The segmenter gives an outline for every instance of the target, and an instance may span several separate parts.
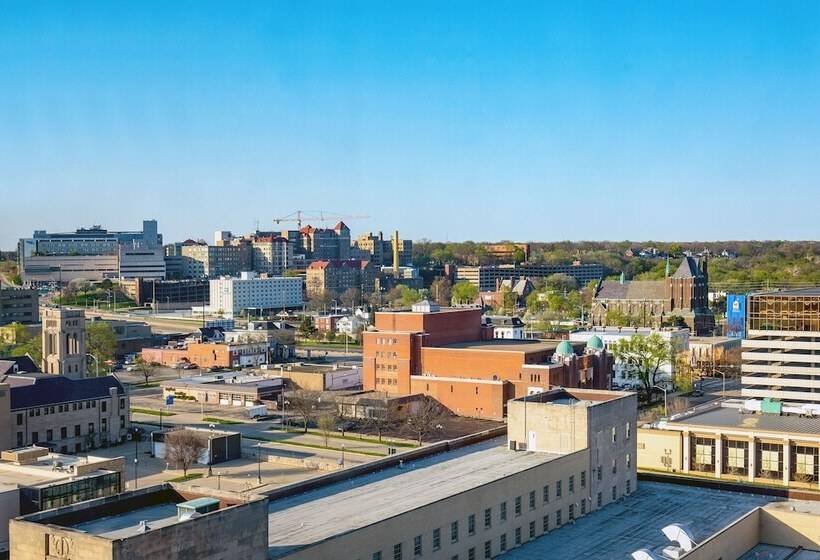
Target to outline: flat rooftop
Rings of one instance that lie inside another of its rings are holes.
[[[750,296],[754,297],[763,295],[768,296],[776,295],[777,296],[795,297],[808,296],[820,296],[820,287],[809,287],[807,288],[791,289],[776,291],[767,291],[750,294]]]
[[[681,523],[690,529],[696,542],[701,542],[755,508],[778,499],[768,496],[736,493],[702,488],[653,482],[639,482],[637,490],[629,497],[580,518],[573,524],[566,525],[505,554],[504,560],[542,560],[546,558],[597,560],[628,559],[631,553],[641,548],[652,550],[661,559],[660,549],[670,543],[660,530],[669,523]]]
[[[34,462],[26,464],[18,464],[12,461],[0,460],[0,483],[31,487],[71,479],[79,479],[115,471],[108,469],[98,469],[79,476],[74,474],[72,466],[92,464],[96,462],[107,463],[110,459],[50,453],[39,458]]]
[[[764,431],[786,433],[794,433],[815,435],[820,434],[820,417],[801,417],[797,415],[783,415],[745,412],[741,414],[740,409],[728,407],[718,407],[690,413],[684,413],[669,420],[668,424],[677,425],[710,426],[752,431]]]
[[[150,530],[170,526],[178,523],[177,510],[177,504],[173,502],[166,502],[119,513],[115,515],[98,518],[85,522],[67,525],[67,527],[112,540],[126,538],[138,534],[140,530],[140,522],[145,520]]]
[[[737,559],[739,560],[820,560],[820,552],[805,550],[799,550],[794,547],[788,547],[765,544],[759,544]]]
[[[462,349],[488,351],[511,352],[527,352],[554,351],[561,341],[557,340],[541,341],[543,340],[504,340],[499,339],[493,340],[462,342],[438,346],[434,346],[431,348]]]
[[[301,548],[316,544],[339,534],[359,529],[477,487],[541,465],[562,455],[544,453],[512,452],[506,448],[506,437],[491,440],[459,450],[443,453],[405,464],[403,469],[395,467],[335,484],[302,494],[274,501],[269,506],[269,558],[278,558]]]

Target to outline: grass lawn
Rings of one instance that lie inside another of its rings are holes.
[[[215,424],[222,424],[229,425],[244,424],[245,422],[235,420],[225,419],[213,417],[205,417],[201,419],[203,422],[207,422]]]
[[[189,473],[189,474],[182,476],[169,479],[165,482],[180,483],[201,478],[204,475],[201,473]]]
[[[327,436],[332,439],[338,439],[353,442],[364,442],[389,446],[398,447],[413,448],[418,447],[417,443],[406,441],[397,441],[384,437],[380,442],[377,437],[367,436],[360,437],[353,432],[347,432],[344,436],[337,432],[333,432]],[[324,437],[323,433],[317,430],[308,429],[308,434]],[[273,431],[281,431],[280,427],[273,426],[267,429]],[[303,431],[299,430],[299,433],[304,433]]]
[[[156,416],[172,416],[176,415],[176,413],[164,411],[150,409],[138,408],[131,408],[132,413],[137,413]]]
[[[290,441],[284,441],[255,436],[248,435],[243,437],[250,440],[263,441],[281,445],[289,445],[308,448],[336,451],[342,451],[342,449],[337,447],[326,447],[321,445]],[[345,448],[344,452],[369,456],[380,457],[384,457],[388,454],[372,451],[356,450]]]

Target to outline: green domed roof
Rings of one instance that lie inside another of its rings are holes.
[[[587,342],[586,347],[590,349],[598,350],[602,350],[604,348],[604,344],[600,337],[593,335]]]
[[[572,346],[568,341],[564,340],[558,345],[555,351],[555,354],[562,357],[570,356],[574,355],[574,350]]]

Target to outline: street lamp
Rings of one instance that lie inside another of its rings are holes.
[[[213,441],[215,425],[213,423],[209,424],[210,432],[209,442],[209,446],[208,453],[209,451],[208,462],[208,477],[212,476],[213,451]]]
[[[340,467],[344,469],[345,463],[345,446],[343,443],[341,446],[341,458],[339,462]]]
[[[262,485],[261,470],[261,442],[257,442],[256,446],[257,448],[257,470],[258,484]]]
[[[721,395],[724,399],[726,395],[726,376],[725,372],[722,371],[717,369],[712,370],[722,376],[722,391]]]
[[[668,417],[667,396],[667,392],[669,391],[665,388],[659,385],[654,385],[653,388],[656,388],[662,390],[664,395],[664,417]]]
[[[138,486],[138,458],[139,457],[135,456],[134,461],[134,488],[136,489]]]
[[[285,409],[287,404],[288,406],[290,403],[289,401],[284,399],[284,392],[281,394],[283,395],[282,400],[282,411],[281,418],[282,430],[284,431],[288,431],[287,426],[286,418],[286,414]]]

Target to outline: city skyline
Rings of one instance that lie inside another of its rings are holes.
[[[35,227],[57,232],[100,223],[111,229],[131,229],[144,217],[156,217],[167,241],[210,236],[218,228],[242,232],[272,228],[272,219],[302,208],[372,216],[348,223],[354,232],[400,230],[406,238],[542,241],[596,239],[658,240],[817,239],[813,212],[818,206],[816,148],[820,143],[820,109],[811,97],[820,85],[820,33],[814,25],[820,6],[757,3],[739,10],[698,3],[676,8],[624,4],[592,10],[520,2],[502,13],[490,6],[420,4],[396,10],[373,3],[252,5],[242,9],[220,4],[115,7],[91,2],[72,6],[18,4],[6,7],[0,26],[0,122],[6,132],[0,139],[3,215],[0,225],[0,249],[10,250]],[[799,203],[777,204],[777,195]]]

